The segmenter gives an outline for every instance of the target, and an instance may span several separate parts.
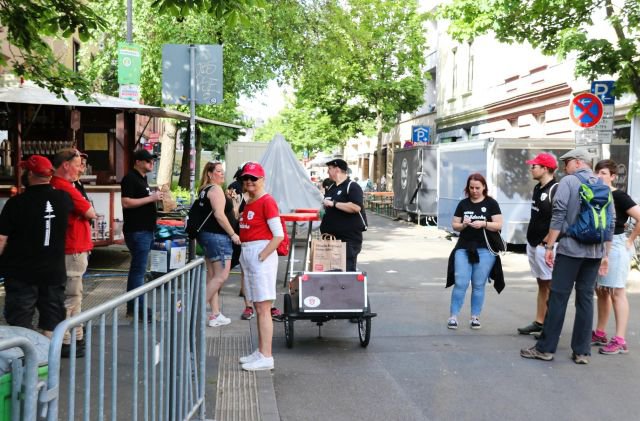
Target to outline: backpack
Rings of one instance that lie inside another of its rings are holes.
[[[363,224],[362,231],[367,231],[368,227],[368,223],[366,213],[363,205],[360,210],[359,214],[362,224]],[[350,181],[347,187],[346,191],[347,195],[349,194],[349,190],[350,186],[353,182],[354,181]]]
[[[200,193],[198,199],[194,201],[188,213],[185,225],[185,231],[190,239],[195,239],[204,225],[211,216],[213,212],[210,205],[207,206],[206,196],[209,190],[213,186],[209,186]]]
[[[287,229],[285,221],[281,218],[280,219],[282,226],[284,237],[282,241],[279,244],[276,250],[277,254],[280,256],[288,256],[290,247],[290,240],[287,231]]]
[[[581,175],[575,174],[581,182],[579,193],[581,200],[580,211],[576,220],[567,230],[567,234],[582,243],[591,244],[596,244],[604,242],[605,237],[605,233],[608,228],[607,211],[612,202],[612,198],[610,188],[599,179],[595,183],[591,184]]]

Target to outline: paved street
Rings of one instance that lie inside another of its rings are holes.
[[[444,238],[444,233],[433,228],[419,227],[371,215],[359,266],[367,271],[372,309],[379,316],[374,319],[371,343],[366,349],[360,347],[355,324],[343,320],[328,322],[322,329],[322,339],[318,338],[318,328],[309,321],[296,321],[294,348],[286,349],[282,324],[276,324],[274,344],[276,363],[273,379],[281,420],[486,420],[500,418],[509,420],[548,419],[560,420],[597,419],[615,414],[619,419],[636,419],[640,404],[636,397],[640,366],[639,322],[636,309],[640,307],[640,296],[630,293],[631,317],[628,335],[629,355],[598,356],[596,347],[589,366],[577,366],[569,358],[569,344],[574,308],[571,300],[559,349],[553,362],[525,360],[519,356],[520,348],[533,345],[535,339],[516,334],[516,328],[532,321],[536,292],[535,280],[530,275],[525,256],[512,254],[503,258],[507,287],[500,296],[488,285],[481,331],[471,331],[465,321],[469,313],[469,288],[458,331],[446,329],[451,289],[444,289],[446,261],[453,244]]]

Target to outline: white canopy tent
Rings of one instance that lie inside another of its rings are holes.
[[[276,134],[264,154],[260,162],[265,171],[266,177],[265,189],[273,196],[279,206],[280,212],[287,213],[298,208],[311,208],[320,209],[323,196],[311,181],[306,171],[296,157],[291,147],[282,135]]]

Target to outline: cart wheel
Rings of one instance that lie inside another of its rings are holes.
[[[293,344],[294,332],[294,320],[288,316],[292,313],[291,295],[285,293],[284,298],[284,316],[283,321],[285,332],[285,336],[286,344],[288,348],[292,348]]]
[[[371,334],[371,317],[361,317],[358,321],[358,331],[359,335],[360,343],[362,347],[367,347],[369,343]],[[368,297],[367,298],[368,305],[365,310],[365,314],[369,314],[371,310],[371,306]]]

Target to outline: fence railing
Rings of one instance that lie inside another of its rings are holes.
[[[0,340],[0,351],[7,350],[13,348],[20,348],[24,356],[24,361],[17,359],[12,361],[11,368],[12,379],[11,392],[11,421],[35,421],[37,413],[38,391],[38,361],[36,348],[27,338],[21,337],[13,337]]]
[[[61,419],[76,420],[168,420],[205,419],[205,352],[206,304],[204,260],[200,258],[141,287],[83,312],[60,323],[54,331],[49,349],[47,390],[39,399],[45,403],[46,417],[49,421]],[[121,323],[120,315],[127,302],[138,297],[143,297],[143,304],[136,299],[134,305],[133,318]],[[84,359],[77,359],[76,330],[84,328],[85,352]],[[71,331],[70,359],[61,360],[61,349],[65,331]]]

